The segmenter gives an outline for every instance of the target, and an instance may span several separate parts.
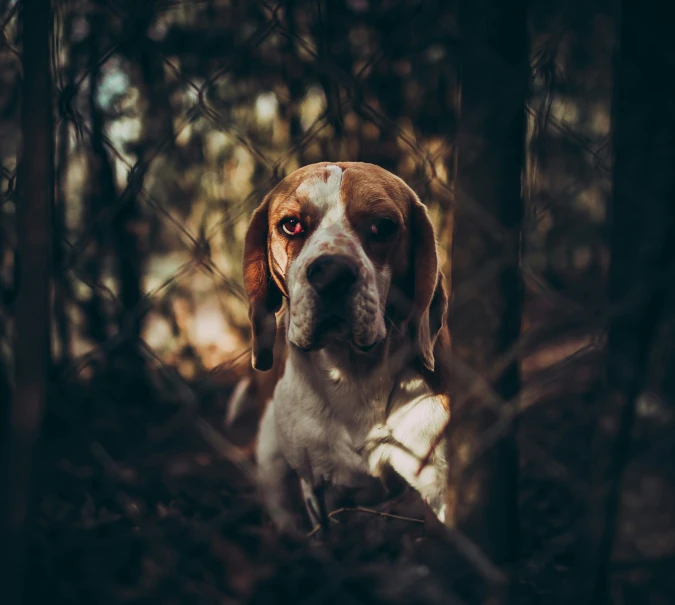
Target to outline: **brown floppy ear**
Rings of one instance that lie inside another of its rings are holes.
[[[244,284],[249,300],[249,317],[252,333],[252,365],[255,370],[266,371],[272,368],[273,362],[273,351],[276,335],[276,312],[280,309],[282,302],[282,295],[271,275],[268,258],[268,218],[269,200],[267,197],[253,214],[245,238],[243,268]]]
[[[411,239],[414,280],[414,299],[413,322],[416,332],[416,342],[421,360],[426,368],[433,372],[435,367],[434,350],[436,340],[445,320],[447,312],[448,300],[443,283],[443,277],[440,271],[434,231],[426,206],[421,203],[415,194],[413,194],[411,213]]]

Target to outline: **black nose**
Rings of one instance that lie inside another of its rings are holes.
[[[323,255],[314,260],[308,267],[306,273],[308,281],[317,293],[325,297],[343,297],[357,281],[358,273],[358,268],[355,262],[349,258],[344,256],[330,255]]]

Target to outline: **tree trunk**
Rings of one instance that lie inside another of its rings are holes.
[[[461,99],[451,281],[452,299],[449,315],[456,383],[453,394],[452,418],[449,430],[450,479],[451,487],[448,503],[450,521],[476,543],[493,562],[502,565],[512,563],[517,558],[519,529],[517,500],[518,454],[513,434],[506,435],[475,459],[472,455],[485,432],[497,419],[500,405],[516,396],[520,387],[519,370],[515,360],[500,371],[495,371],[495,362],[519,339],[522,302],[522,283],[519,270],[520,233],[523,210],[521,187],[525,145],[525,104],[528,80],[527,2],[508,3],[492,0],[471,1],[459,0],[460,57],[462,62]]]
[[[19,291],[14,314],[16,333],[14,350],[15,366],[15,388],[11,404],[7,456],[3,463],[0,492],[7,501],[3,509],[1,545],[5,552],[2,582],[3,602],[12,605],[21,603],[24,581],[24,563],[27,549],[32,541],[31,520],[35,506],[34,491],[35,458],[48,391],[50,354],[51,211],[54,197],[53,163],[54,159],[53,118],[50,56],[51,6],[48,0],[24,1],[22,13],[23,82],[21,116],[22,154],[19,167],[20,183],[20,197],[18,207],[18,259],[20,263]]]
[[[613,105],[614,179],[614,203],[610,238],[611,254],[609,293],[612,316],[608,329],[606,373],[594,447],[588,541],[584,550],[587,560],[583,570],[587,575],[585,602],[597,604],[610,602],[608,573],[617,532],[624,471],[629,460],[632,430],[636,417],[636,401],[646,387],[650,374],[649,366],[656,335],[667,309],[668,286],[672,287],[675,265],[675,171],[675,112],[671,104],[675,93],[672,75],[673,40],[668,20],[664,19],[660,4],[655,1],[624,0],[621,7]]]

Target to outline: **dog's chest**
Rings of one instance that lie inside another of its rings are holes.
[[[331,441],[337,457],[342,458],[340,454],[346,451],[355,452],[361,457],[363,448],[374,427],[386,423],[387,405],[392,385],[384,379],[367,385],[356,382],[349,382],[328,384],[326,388],[327,406],[331,413],[328,430],[332,433]],[[351,456],[345,456],[348,460]]]
[[[324,392],[327,404],[334,418],[345,426],[352,439],[358,439],[362,432],[366,432],[374,423],[382,422],[386,419],[387,405],[392,388],[391,381],[386,377],[381,377],[367,383],[351,380],[326,381]]]
[[[375,427],[386,424],[387,404],[391,388],[385,379],[373,381],[366,385],[354,380],[344,380],[335,372],[326,374],[326,379],[321,388],[306,395],[308,401],[316,401],[316,405],[310,406],[314,413],[303,417],[303,422],[295,424],[294,444],[304,443],[307,447],[300,457],[296,446],[293,466],[303,474],[344,486],[353,486],[362,482],[365,475],[370,475],[366,450],[369,437]],[[301,426],[304,436],[297,433]]]

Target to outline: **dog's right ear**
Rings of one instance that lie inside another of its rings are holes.
[[[272,368],[273,362],[273,351],[276,334],[276,312],[280,309],[282,302],[282,294],[271,275],[268,258],[268,245],[269,231],[268,220],[269,198],[265,198],[253,214],[245,238],[243,268],[244,284],[249,300],[249,317],[252,333],[252,365],[255,370],[266,371]]]

